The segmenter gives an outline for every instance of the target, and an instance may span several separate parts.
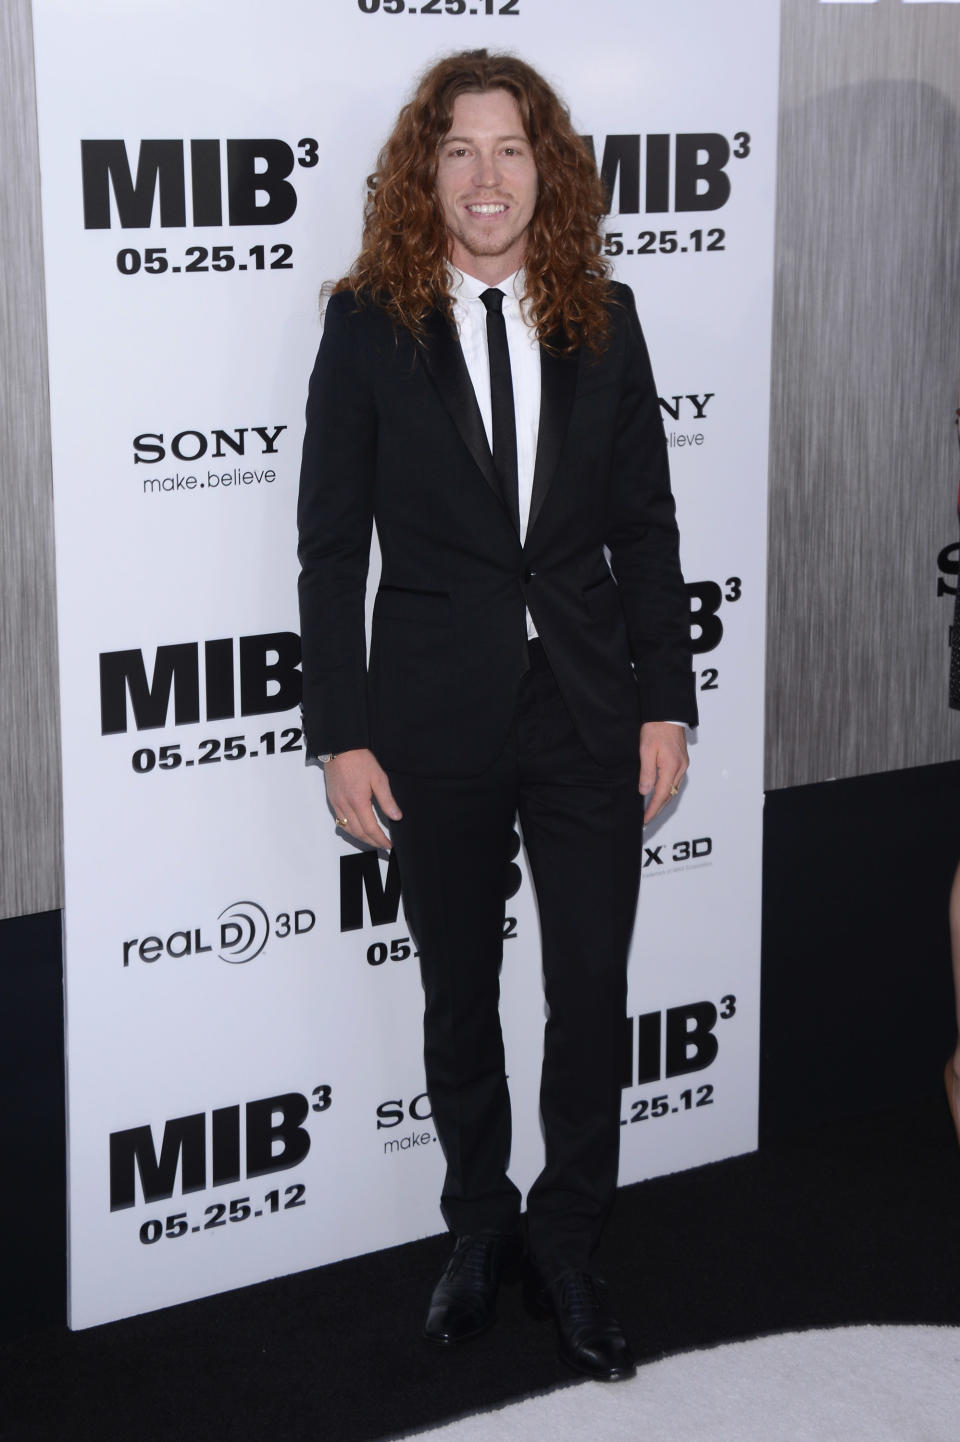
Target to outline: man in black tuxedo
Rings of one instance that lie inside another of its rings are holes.
[[[638,892],[643,824],[676,792],[687,766],[684,724],[697,724],[686,602],[657,396],[631,291],[609,280],[597,232],[605,207],[593,160],[547,82],[517,58],[478,51],[451,56],[429,69],[382,152],[367,202],[363,248],[349,275],[333,288],[309,395],[299,510],[305,730],[309,748],[324,762],[328,799],[339,827],[367,845],[396,848],[406,914],[420,950],[425,999],[425,1065],[433,1116],[448,1164],[441,1205],[457,1246],[432,1296],[424,1334],[433,1342],[461,1342],[492,1323],[499,1280],[520,1257],[520,1194],[509,1178],[510,1112],[498,1011],[506,857],[518,812],[537,898],[548,1016],[540,1097],[547,1160],[527,1199],[527,1234],[535,1297],[556,1316],[563,1359],[585,1373],[612,1380],[633,1374],[634,1360],[589,1263],[616,1186],[627,956]],[[367,664],[363,604],[373,523],[383,559]]]

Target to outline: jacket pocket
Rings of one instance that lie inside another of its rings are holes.
[[[612,573],[607,569],[605,574],[588,583],[582,587],[582,594],[585,599],[598,589],[608,584],[615,584]]]
[[[429,625],[452,626],[452,609],[450,596],[448,592],[404,588],[387,585],[379,588],[375,601],[374,610],[375,620],[386,619]]]
[[[623,612],[618,586],[609,572],[607,576],[587,585],[582,592],[582,602],[587,622],[605,627],[619,628],[623,626]]]

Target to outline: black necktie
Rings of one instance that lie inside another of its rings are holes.
[[[499,477],[504,503],[519,533],[519,505],[516,425],[511,370],[505,323],[502,311],[503,291],[490,287],[479,296],[486,309],[486,319],[490,373],[494,465]]]

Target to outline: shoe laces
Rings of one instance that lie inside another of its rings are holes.
[[[573,1321],[585,1320],[602,1312],[604,1307],[604,1283],[589,1272],[572,1269],[559,1274],[553,1285],[562,1306]]]
[[[469,1285],[479,1285],[487,1281],[489,1264],[499,1239],[494,1237],[480,1234],[463,1236],[458,1240],[445,1272],[447,1279],[452,1281],[455,1277],[462,1275]]]

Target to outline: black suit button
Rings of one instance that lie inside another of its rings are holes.
[[[537,573],[529,568],[525,568],[522,574],[522,579],[524,584],[529,584]]]

